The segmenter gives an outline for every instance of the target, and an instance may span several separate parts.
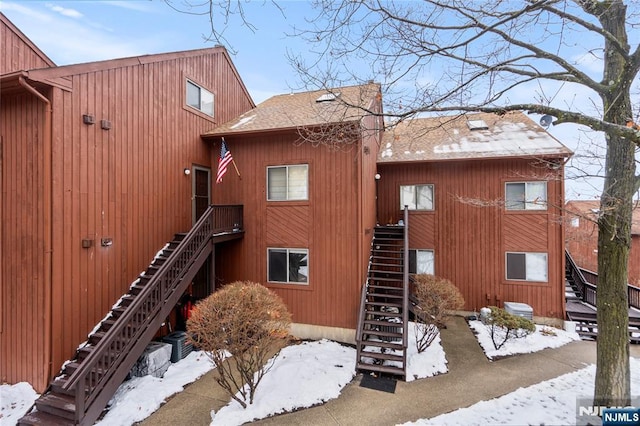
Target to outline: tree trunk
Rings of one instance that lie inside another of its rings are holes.
[[[607,151],[604,188],[602,193],[599,220],[598,251],[597,317],[598,327],[597,350],[597,364],[594,399],[594,406],[628,406],[630,402],[630,381],[628,315],[628,263],[631,240],[632,203],[635,177],[634,144],[622,137],[606,135]],[[630,99],[630,82],[620,80],[626,62],[624,57],[607,42],[605,46],[605,59],[603,81],[613,89],[602,95],[605,121],[624,125],[632,115]],[[626,7],[617,1],[608,4],[599,17],[604,29],[610,32],[622,45],[627,46],[625,23]]]

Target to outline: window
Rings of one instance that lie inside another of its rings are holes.
[[[403,210],[406,204],[410,210],[433,210],[433,194],[434,190],[433,185],[400,185],[400,209]]]
[[[267,200],[272,201],[303,200],[308,200],[308,165],[295,165],[272,167],[267,167]]]
[[[434,274],[434,250],[426,250],[418,249],[420,250],[410,249],[409,252],[409,273],[414,274]]]
[[[291,283],[308,284],[308,249],[303,249],[268,248],[268,281],[272,282]]]
[[[547,253],[528,253],[506,252],[506,280],[513,280],[548,282],[547,276],[548,272]]]
[[[187,79],[186,86],[186,104],[212,117],[214,116],[214,95],[210,92]]]
[[[547,187],[546,182],[521,182],[519,183],[506,183],[506,189],[505,204],[507,210],[547,210]]]

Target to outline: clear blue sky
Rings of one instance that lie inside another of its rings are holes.
[[[130,0],[120,1],[58,0],[40,1],[0,0],[0,10],[57,64],[62,65],[156,53],[195,49],[212,46],[215,42],[203,40],[209,33],[209,17],[178,13],[161,0]],[[231,16],[224,35],[228,41],[227,46],[231,52],[233,61],[255,102],[259,103],[274,95],[302,90],[296,73],[287,60],[286,53],[303,54],[313,48],[300,39],[288,36],[294,25],[303,26],[316,15],[309,1],[278,1],[281,11],[268,0],[243,1],[247,21],[255,26],[255,32],[243,25],[238,15]],[[599,197],[601,179],[567,180],[566,191],[567,199]],[[585,152],[585,142],[579,142],[580,134],[572,124],[549,128],[550,133],[577,153]],[[223,18],[218,16],[219,28],[224,28]],[[594,174],[600,174],[599,166],[595,166]],[[172,0],[178,6],[183,0]],[[206,0],[191,0],[193,4]],[[579,164],[574,156],[574,164]]]
[[[197,16],[177,12],[161,0],[89,1],[13,1],[0,1],[0,10],[58,65],[62,65],[148,54],[212,47],[214,42],[204,40],[204,36],[209,34],[209,16]],[[256,103],[260,102],[271,96],[299,89],[295,73],[286,60],[286,50],[304,51],[305,45],[299,40],[286,35],[291,29],[292,23],[302,23],[306,16],[311,17],[315,14],[308,1],[291,1],[279,2],[283,13],[269,2],[253,1],[244,5],[247,13],[247,20],[256,27],[255,32],[244,26],[238,16],[232,16],[224,35],[229,42],[227,47],[237,52],[232,57],[233,61]],[[224,26],[220,16],[220,29]],[[182,1],[174,0],[177,5]]]

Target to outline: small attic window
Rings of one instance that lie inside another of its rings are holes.
[[[322,95],[316,99],[316,103],[329,102],[334,101],[340,96],[340,92],[335,92],[337,93],[326,93]]]
[[[485,121],[483,120],[467,120],[467,125],[471,131],[482,130],[488,130],[489,128]]]

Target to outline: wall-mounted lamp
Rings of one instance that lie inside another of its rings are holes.
[[[191,173],[191,172],[190,168],[184,168],[184,170],[183,171],[186,176],[190,175]]]
[[[381,176],[379,173],[376,173],[374,177],[376,181],[377,180],[380,180]]]

